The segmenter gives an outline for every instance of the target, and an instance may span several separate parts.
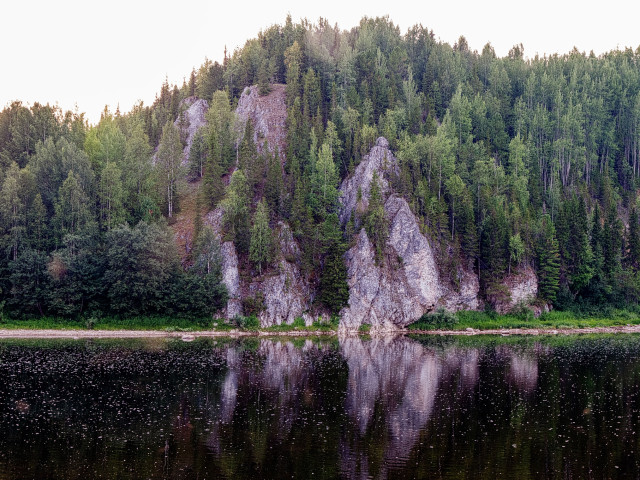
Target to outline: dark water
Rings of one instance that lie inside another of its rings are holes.
[[[269,340],[223,341],[6,341],[0,343],[0,479],[43,479],[138,478],[143,479],[290,478],[640,478],[640,336],[605,337],[502,338],[405,338],[378,340],[350,339],[294,342]]]

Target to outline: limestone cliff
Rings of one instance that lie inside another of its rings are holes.
[[[302,275],[299,267],[300,263],[300,249],[292,234],[288,224],[279,221],[276,233],[278,255],[274,262],[275,268],[260,277],[255,278],[248,288],[254,297],[258,292],[262,294],[264,301],[264,309],[259,315],[260,325],[264,327],[281,324],[292,324],[297,317],[306,317],[314,297],[314,292],[306,278]]]
[[[186,144],[183,150],[182,164],[185,165],[188,161],[192,143],[197,130],[206,124],[205,115],[209,108],[208,101],[194,97],[189,97],[182,100],[180,107],[185,109],[173,124],[181,130],[181,136],[185,139]]]
[[[223,209],[219,206],[205,217],[205,224],[211,226],[221,243],[220,248],[221,260],[222,280],[226,287],[229,298],[225,309],[222,315],[228,319],[232,319],[243,314],[242,305],[242,297],[238,257],[235,246],[232,242],[228,241],[222,242],[222,223]]]
[[[283,323],[290,324],[298,317],[303,317],[308,324],[311,320],[309,312],[314,296],[314,292],[308,281],[300,272],[300,249],[292,234],[288,224],[279,221],[275,233],[277,255],[272,268],[267,269],[263,275],[254,277],[250,280],[241,276],[238,256],[234,243],[229,241],[221,242],[222,276],[223,282],[227,288],[229,299],[223,315],[229,320],[243,314],[243,299],[252,298],[263,298],[263,308],[258,315],[262,328]],[[223,208],[218,207],[206,216],[205,222],[213,228],[221,239]]]
[[[340,220],[344,227],[353,217],[357,228],[367,207],[373,174],[378,176],[384,203],[384,209],[389,227],[389,234],[382,260],[376,260],[375,249],[365,230],[360,229],[345,256],[349,289],[349,303],[341,312],[340,330],[355,331],[363,324],[371,324],[374,330],[394,330],[412,323],[428,312],[440,307],[452,311],[481,308],[483,303],[479,296],[480,287],[477,274],[468,268],[458,267],[457,271],[444,274],[437,262],[443,248],[422,232],[421,225],[406,200],[392,190],[394,181],[399,174],[399,165],[385,138],[379,137],[368,155],[364,157],[355,170],[340,186]],[[263,306],[258,316],[263,327],[284,323],[290,324],[299,316],[309,324],[318,312],[313,311],[313,301],[317,287],[302,273],[300,248],[286,223],[280,220],[274,228],[276,240],[275,259],[262,275],[251,277],[250,267],[239,259],[234,244],[227,242],[222,243],[223,276],[230,298],[224,315],[230,319],[243,313],[243,302],[252,299]],[[256,86],[246,88],[238,102],[237,116],[244,121],[251,119],[255,127],[254,139],[259,149],[263,148],[265,139],[270,149],[278,148],[283,155],[286,145],[286,118],[285,89],[283,85],[274,85],[270,94],[260,97]],[[507,301],[496,305],[500,311],[507,311],[518,303],[535,296],[537,285],[534,272],[530,268],[505,280]],[[208,216],[219,233],[222,213],[219,208]]]
[[[377,141],[370,154],[364,158],[350,177],[345,180],[340,188],[342,204],[340,219],[345,223],[354,209],[367,208],[356,205],[359,197],[366,202],[374,172],[378,174],[383,195],[387,195],[384,208],[389,225],[389,233],[384,260],[377,265],[374,249],[364,229],[358,233],[355,244],[346,254],[345,258],[347,266],[350,291],[349,305],[341,312],[341,329],[354,330],[364,323],[371,324],[376,330],[389,330],[408,325],[439,305],[451,310],[478,308],[479,283],[476,274],[463,270],[459,271],[460,287],[457,292],[441,277],[430,241],[421,231],[417,220],[406,201],[391,191],[390,180],[398,170],[397,160],[389,149],[388,142],[382,136]]]
[[[238,102],[236,113],[243,123],[250,119],[254,124],[254,140],[259,153],[263,153],[263,147],[266,139],[270,151],[274,153],[276,146],[279,152],[280,160],[284,163],[286,151],[286,119],[287,115],[286,102],[286,86],[281,84],[272,84],[270,93],[264,96],[259,95],[257,86],[246,87],[243,92]]]
[[[537,276],[534,271],[530,266],[526,266],[518,271],[506,276],[502,282],[502,295],[495,297],[492,302],[496,311],[501,314],[507,313],[519,305],[528,305],[536,298],[538,286]]]

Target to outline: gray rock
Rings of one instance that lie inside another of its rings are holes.
[[[233,242],[228,241],[222,243],[220,248],[221,260],[222,280],[227,289],[229,299],[223,314],[225,318],[230,319],[243,314],[242,305],[242,296],[239,271],[239,266],[237,253]],[[206,215],[204,223],[212,227],[219,239],[221,239],[221,231],[223,211],[222,207],[218,206],[217,208]]]
[[[282,221],[278,223],[277,237],[279,254],[276,261],[277,267],[276,271],[265,274],[259,281],[253,282],[250,289],[253,294],[261,292],[264,298],[265,309],[259,315],[261,327],[283,324],[292,324],[297,317],[305,317],[305,313],[309,311],[313,297],[313,291],[308,281],[301,273],[299,268],[300,250],[288,225]]]
[[[515,307],[519,305],[528,305],[536,298],[538,287],[537,277],[534,270],[530,266],[526,266],[517,272],[507,276],[503,279],[502,284],[505,288],[505,295],[493,299],[495,311],[501,314],[507,313]]]
[[[270,94],[263,96],[259,95],[257,86],[246,87],[238,101],[236,113],[243,124],[250,118],[254,125],[254,139],[259,153],[263,153],[263,146],[266,139],[270,151],[274,153],[276,146],[279,151],[280,160],[284,163],[286,152],[286,119],[287,115],[286,100],[286,86],[281,84],[272,84]]]
[[[365,156],[355,169],[354,173],[344,180],[340,188],[340,191],[342,207],[340,213],[340,220],[343,224],[348,221],[352,211],[356,208],[367,209],[371,181],[375,171],[378,174],[381,191],[385,196],[389,191],[389,184],[388,179],[390,175],[399,173],[397,161],[389,149],[388,141],[383,137],[379,137],[368,155]],[[361,193],[362,205],[358,206],[358,193],[359,189]]]
[[[181,115],[184,115],[184,119],[183,123],[187,123],[181,134],[186,137],[186,145],[183,150],[182,164],[186,165],[188,161],[191,147],[197,130],[206,125],[205,114],[209,108],[208,101],[194,97],[188,97],[181,102],[181,106],[187,107]],[[181,122],[179,117],[173,124],[180,129]]]
[[[382,137],[377,140],[376,145],[357,167],[353,175],[346,179],[340,187],[342,206],[340,218],[345,223],[354,209],[360,209],[357,198],[360,189],[363,204],[368,197],[374,172],[378,172],[382,191],[387,197],[384,208],[389,225],[389,233],[384,258],[380,265],[376,264],[374,248],[363,228],[358,235],[355,244],[345,255],[350,292],[349,305],[341,311],[341,331],[357,330],[362,323],[372,324],[372,331],[388,331],[404,327],[438,306],[442,306],[449,310],[474,309],[481,305],[478,299],[479,285],[478,277],[472,272],[461,268],[458,273],[460,288],[456,291],[441,277],[430,241],[422,233],[417,220],[406,201],[392,192],[388,181],[398,168],[397,161],[388,148],[388,142]]]

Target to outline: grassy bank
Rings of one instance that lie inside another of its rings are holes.
[[[439,329],[462,330],[469,328],[480,330],[511,329],[519,328],[542,329],[569,329],[599,327],[610,327],[624,325],[640,325],[640,315],[624,310],[613,310],[605,316],[581,315],[573,312],[561,311],[554,311],[542,314],[537,319],[530,313],[500,315],[490,312],[462,311],[455,314],[447,312],[438,312],[425,316],[407,328],[411,330],[435,330]]]
[[[163,316],[137,316],[124,318],[114,317],[92,317],[77,319],[71,319],[52,317],[40,317],[28,319],[0,318],[0,329],[52,330],[133,330],[190,332],[206,330],[225,331],[239,330],[252,332],[263,331],[276,334],[295,331],[322,332],[337,331],[338,323],[337,318],[330,322],[316,322],[306,327],[302,318],[297,318],[292,325],[276,325],[260,329],[258,319],[254,317],[241,317],[228,322],[222,319],[200,318],[186,318]]]
[[[27,319],[0,318],[0,329],[65,330],[135,330],[188,332],[210,330],[223,332],[232,330],[249,331],[261,331],[273,334],[291,332],[331,332],[338,330],[338,321],[336,317],[330,322],[316,322],[309,326],[305,326],[304,322],[300,317],[290,325],[277,325],[260,329],[258,321],[255,317],[244,317],[228,323],[223,320],[213,320],[209,318],[193,319],[163,316],[153,317],[131,317],[123,318],[113,317],[73,319],[42,317]],[[535,318],[529,313],[502,315],[489,312],[461,311],[457,313],[437,312],[423,316],[420,320],[408,326],[408,330],[463,330],[470,328],[477,330],[491,330],[525,328],[534,329],[573,329],[640,324],[640,314],[624,310],[611,310],[606,316],[582,315],[571,312],[552,311]],[[369,330],[369,325],[361,325],[360,332],[366,334]]]

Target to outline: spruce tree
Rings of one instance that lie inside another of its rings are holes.
[[[627,263],[637,270],[640,265],[640,229],[638,223],[638,215],[636,209],[632,208],[629,214],[629,230],[628,243],[629,251],[627,259]]]
[[[281,204],[283,188],[283,184],[282,171],[278,153],[277,148],[274,154],[268,156],[267,176],[265,186],[265,196],[268,206],[275,215],[279,215],[281,212]]]
[[[538,293],[541,298],[552,303],[555,301],[559,286],[560,260],[559,249],[554,226],[549,215],[543,215],[537,245],[538,267]]]
[[[257,205],[253,218],[253,225],[251,229],[251,234],[249,250],[249,259],[257,266],[260,276],[262,273],[262,267],[266,265],[271,261],[273,246],[273,238],[271,230],[269,226],[269,215],[267,207],[264,201],[260,200]]]
[[[376,248],[376,262],[381,264],[386,241],[389,233],[388,230],[389,226],[384,209],[384,201],[381,190],[377,172],[374,172],[370,187],[368,208],[364,218],[363,224],[369,237]]]

